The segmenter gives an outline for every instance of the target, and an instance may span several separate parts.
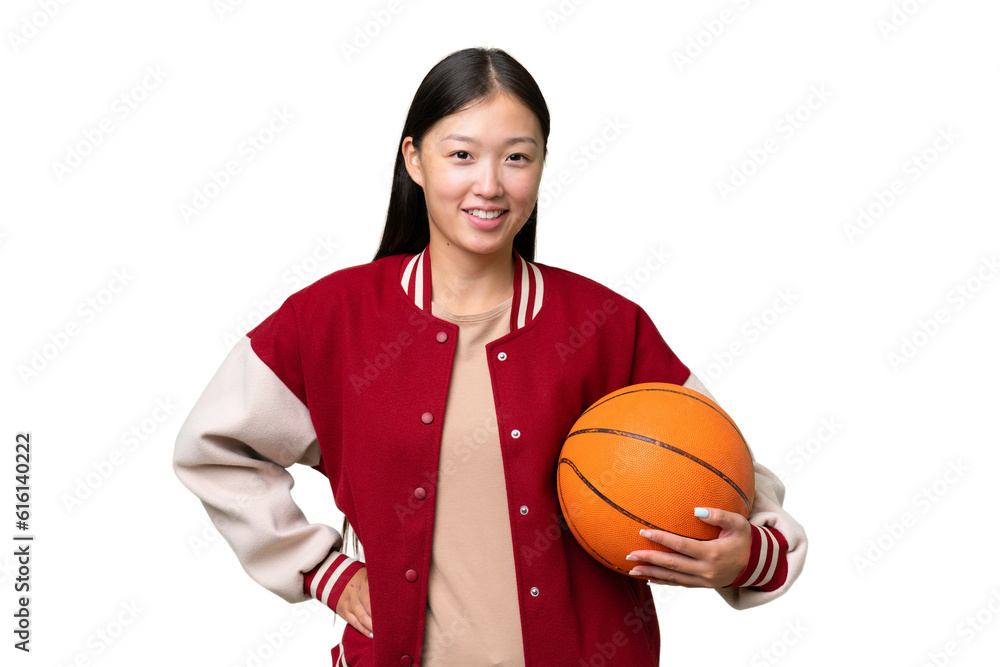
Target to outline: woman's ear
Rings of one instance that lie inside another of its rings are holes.
[[[412,180],[423,188],[422,170],[419,151],[413,142],[412,137],[408,136],[404,138],[401,150],[404,160],[404,164]]]

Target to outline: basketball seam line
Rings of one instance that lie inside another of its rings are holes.
[[[749,499],[738,485],[724,473],[705,461],[681,449],[648,436],[616,429],[598,428],[594,427],[575,431],[566,436],[567,440],[575,435],[587,433],[608,433],[632,438],[656,445],[683,456],[708,469],[717,475],[738,493],[749,511],[750,507]]]
[[[682,395],[702,403],[717,413],[728,422],[739,436],[749,452],[749,447],[740,430],[728,415],[719,407],[700,395],[694,396],[686,392],[672,389],[649,387],[650,388],[636,389],[622,392],[608,398],[603,399],[586,409],[581,415],[581,417],[599,406],[616,398],[634,393],[638,393],[646,391],[657,391]]]
[[[581,473],[573,462],[566,458],[560,458],[559,464],[565,463],[570,466],[584,484],[585,484],[600,498],[606,503],[621,513],[646,526],[659,530],[690,539],[704,541],[704,539],[685,535],[657,526],[639,517],[616,503],[602,493]]]
[[[589,544],[589,543],[577,529],[573,531],[585,544],[590,553],[595,556],[598,557],[610,567],[614,568],[620,572],[624,572],[624,569],[618,567],[609,561],[601,554]],[[564,512],[564,517],[568,525],[574,528],[576,528],[571,516],[566,516]],[[561,484],[557,477],[557,484],[561,489]]]

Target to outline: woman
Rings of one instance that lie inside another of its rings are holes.
[[[555,491],[555,467],[562,441],[579,414],[601,396],[630,383],[671,382],[709,393],[669,348],[641,307],[590,279],[533,261],[538,194],[549,131],[549,112],[534,80],[518,62],[499,49],[467,49],[449,55],[428,72],[413,99],[400,141],[385,231],[374,261],[334,272],[295,294],[234,347],[181,428],[175,452],[175,473],[200,499],[252,578],[289,602],[317,597],[348,622],[342,641],[332,649],[334,665],[500,665],[659,664],[659,631],[650,589],[644,582],[715,588],[731,606],[745,609],[783,594],[802,569],[807,541],[801,527],[781,508],[784,489],[773,473],[756,463],[756,496],[749,520],[711,507],[703,521],[722,527],[719,539],[701,542],[654,530],[647,537],[678,552],[636,551],[636,577],[626,577],[599,564],[575,542],[562,519]],[[327,476],[337,505],[365,547],[365,562],[343,554],[344,537],[330,526],[309,523],[289,495],[292,463],[311,465]]]

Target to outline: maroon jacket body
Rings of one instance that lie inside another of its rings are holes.
[[[429,252],[394,256],[334,272],[296,293],[251,332],[243,360],[227,359],[228,366],[262,363],[307,410],[303,436],[283,444],[264,439],[242,451],[245,458],[278,461],[266,475],[280,475],[293,462],[313,464],[328,477],[336,504],[349,520],[364,547],[375,636],[369,639],[348,624],[341,644],[332,649],[335,663],[360,666],[419,665],[423,640],[442,425],[458,331],[457,325],[432,316]],[[647,382],[686,383],[690,374],[640,306],[595,281],[563,269],[525,261],[516,253],[510,332],[486,345],[503,460],[518,595],[526,665],[533,666],[587,665],[598,655],[609,664],[639,667],[659,665],[660,637],[651,591],[645,581],[620,574],[599,563],[579,545],[563,521],[556,492],[556,468],[562,443],[579,415],[601,397],[624,386]],[[221,386],[200,398],[200,414],[179,436],[176,468],[183,481],[195,489],[195,470],[211,476],[207,445],[232,447],[251,429],[276,429],[277,411],[255,427],[260,411],[235,389],[222,391]],[[243,524],[253,537],[229,539],[239,554],[242,548],[260,563],[301,546],[302,558],[284,582],[255,578],[290,601],[307,598],[302,577],[332,549],[342,549],[339,533],[328,527],[305,548],[306,538],[261,537],[263,505],[244,504]],[[331,581],[331,607],[361,563],[341,557]],[[216,429],[209,410],[212,401],[229,401],[248,415]],[[218,524],[224,500],[200,494]],[[269,523],[305,521],[289,509]],[[781,506],[758,482],[760,501]],[[302,454],[312,435],[312,460]]]

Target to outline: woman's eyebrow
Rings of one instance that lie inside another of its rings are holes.
[[[479,143],[475,138],[465,135],[451,134],[442,138],[442,140],[453,140],[466,143],[475,144]],[[523,136],[525,137],[513,137],[506,140],[505,145],[511,145],[519,143],[530,143],[537,146],[537,141],[531,137]]]

